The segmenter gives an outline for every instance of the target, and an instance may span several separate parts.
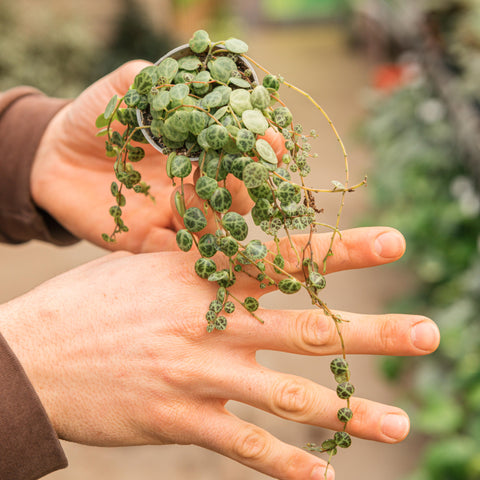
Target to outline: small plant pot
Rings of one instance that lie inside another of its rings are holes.
[[[171,50],[157,61],[154,65],[159,65],[164,60],[169,57],[178,60],[184,57],[194,55],[196,54],[190,49],[189,44],[185,44]],[[141,130],[146,139],[155,149],[164,154],[168,152],[168,151],[162,141],[162,137],[155,137],[148,128],[146,128]],[[252,72],[252,79],[256,84],[260,83],[258,77],[251,63],[244,58],[239,56],[236,62],[241,64],[239,66],[249,70]],[[136,113],[137,119],[139,126],[148,125],[150,120],[144,111],[137,108]],[[198,161],[200,157],[196,156],[189,156],[191,161]],[[220,46],[213,51],[220,49]]]

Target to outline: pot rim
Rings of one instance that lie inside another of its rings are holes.
[[[169,51],[154,63],[154,65],[158,65],[167,58],[171,57],[177,60],[186,56],[195,54],[190,48],[189,44],[183,44]],[[163,149],[154,139],[151,134],[149,129],[143,128],[140,130],[150,145],[163,154],[165,154]],[[259,83],[257,73],[251,63],[246,59],[240,55],[239,56],[240,61],[244,63],[247,68],[251,70],[254,82]],[[144,126],[143,119],[143,115],[141,110],[137,108],[136,113],[137,121],[140,127]],[[199,160],[199,157],[189,157],[192,162]],[[216,47],[220,48],[220,45]]]

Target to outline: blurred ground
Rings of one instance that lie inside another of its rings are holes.
[[[330,115],[343,137],[350,155],[352,182],[360,181],[370,168],[368,155],[354,140],[353,131],[361,116],[361,95],[369,80],[369,67],[361,55],[357,55],[346,47],[346,40],[338,29],[331,27],[303,27],[266,29],[251,32],[249,40],[252,56],[275,73],[281,73],[291,82],[302,87],[318,100]],[[48,475],[49,480],[139,480],[162,479],[185,480],[259,480],[267,477],[210,452],[194,447],[165,446],[103,449],[76,445],[63,442],[70,464],[68,469]],[[27,290],[50,277],[96,257],[104,255],[105,251],[84,243],[61,249],[31,241],[27,246],[0,246],[0,263],[3,267],[0,279],[0,300],[5,301]],[[333,460],[338,479],[374,480],[399,479],[415,461],[418,443],[411,437],[401,445],[391,446],[356,440],[351,448],[342,452]],[[386,266],[374,270],[342,273],[330,277],[324,297],[332,308],[368,313],[381,313],[387,299],[402,288],[402,281]],[[343,178],[343,159],[334,136],[326,123],[300,96],[296,102],[300,120],[306,129],[315,128],[320,135],[316,149],[320,154],[309,181],[315,186],[329,186],[330,180]],[[320,443],[326,434],[322,430],[285,421],[243,405],[232,404],[230,409],[243,418],[258,424],[283,440],[300,446],[309,441]],[[334,386],[328,367],[329,359],[303,358],[263,351],[258,359],[269,367],[302,375],[322,384]],[[350,360],[358,395],[384,402],[394,401],[398,393],[379,378],[375,358],[361,357]],[[366,191],[361,190],[347,197],[342,228],[356,225],[368,207]],[[272,307],[307,308],[305,303],[273,294],[264,304]],[[326,218],[332,223],[336,212],[338,198],[332,195],[328,199]]]

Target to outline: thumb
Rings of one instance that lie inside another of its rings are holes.
[[[152,63],[144,60],[134,60],[125,63],[99,81],[104,81],[113,91],[112,95],[115,93],[122,96],[134,81],[136,75],[144,68],[152,65]]]

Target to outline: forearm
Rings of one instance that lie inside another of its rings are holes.
[[[67,102],[66,100],[50,98],[43,95],[38,91],[29,87],[18,87],[0,94],[0,169],[2,173],[0,177],[0,241],[11,243],[21,243],[33,239],[38,239],[61,245],[67,245],[75,242],[76,238],[55,221],[48,213],[38,208],[32,200],[30,192],[30,174],[36,151],[47,125],[53,117]]]
[[[0,480],[33,480],[44,476],[51,472],[67,466],[67,461],[56,434],[42,405],[24,370],[14,352],[14,344],[9,345],[3,335],[7,338],[11,339],[11,333],[7,326],[7,315],[12,320],[15,316],[15,312],[7,305],[1,305],[0,311],[0,366]]]

